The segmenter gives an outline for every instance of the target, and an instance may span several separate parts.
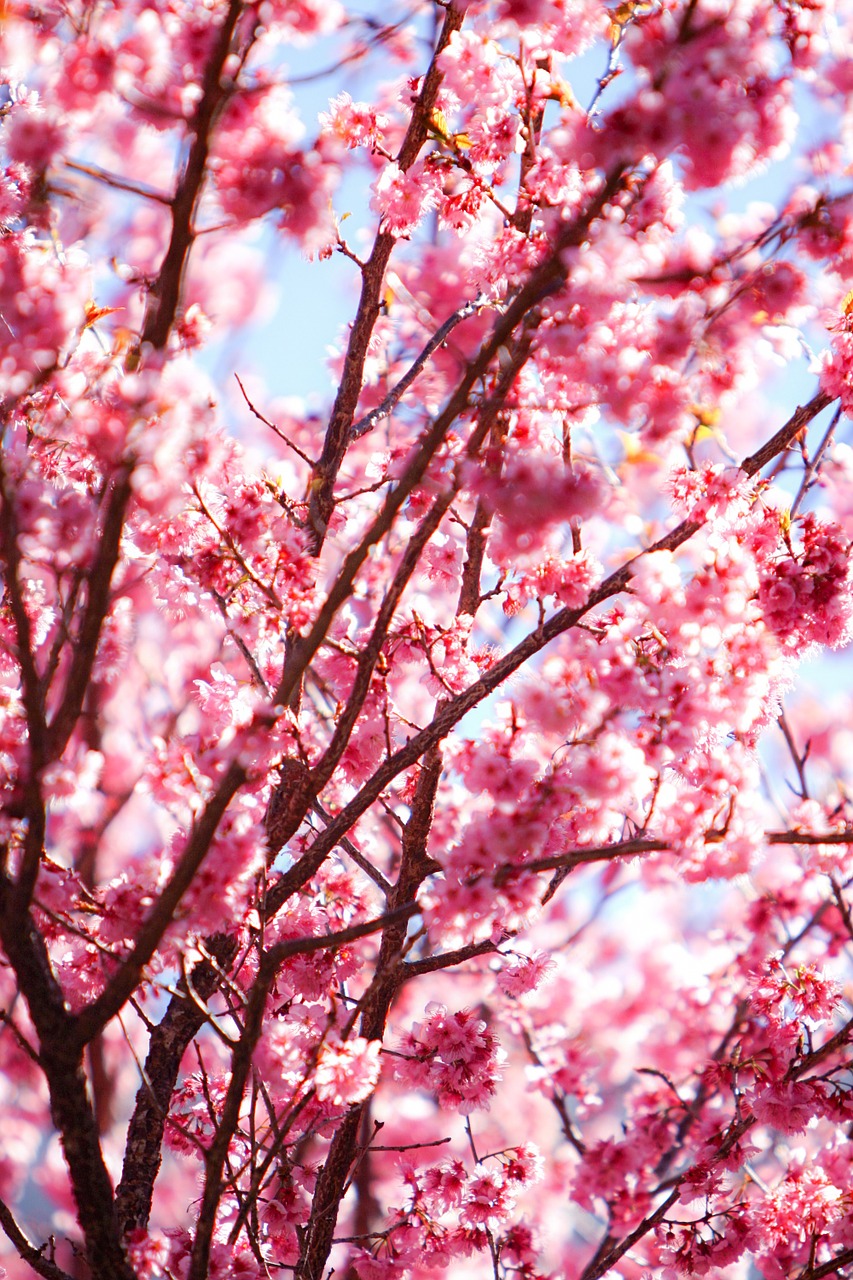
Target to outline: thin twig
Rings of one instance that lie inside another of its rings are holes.
[[[829,446],[842,413],[842,407],[839,403],[821,440],[812,458],[807,462],[799,488],[790,509],[790,517],[793,519],[807,493],[814,483],[814,477],[818,470],[824,454]]]
[[[777,718],[777,724],[784,737],[799,780],[800,788],[799,797],[804,800],[809,798],[809,791],[805,768],[809,752],[809,746],[808,742],[802,754],[798,750],[784,712],[783,710]]]
[[[344,836],[338,843],[340,847],[350,858],[379,888],[387,899],[393,891],[393,886],[377,868],[359,851],[348,837]],[[323,821],[326,826],[334,819],[316,799],[312,805],[313,810]]]
[[[306,454],[287,436],[281,430],[278,426],[268,419],[259,411],[251,400],[239,376],[235,373],[234,375],[245,402],[251,413],[264,425],[270,429],[303,461],[312,468],[317,464]]]
[[[252,654],[245,642],[236,630],[231,625],[227,609],[227,603],[216,589],[209,585],[207,589],[210,591],[226,624],[226,634],[241,654],[248,667],[253,678],[258,687],[268,696],[271,692]]]
[[[828,393],[820,391],[804,406],[799,406],[784,425],[759,449],[740,463],[741,469],[749,476],[755,475],[770,461],[785,451],[798,434],[806,428],[810,422],[832,402],[832,398]]]
[[[86,164],[65,158],[62,162],[65,168],[100,181],[113,188],[168,206],[172,204],[172,198],[169,194],[156,190],[146,184],[123,178],[122,177],[91,163]]]
[[[32,1244],[16,1221],[10,1209],[4,1201],[0,1200],[0,1225],[22,1259],[39,1275],[48,1280],[74,1280],[71,1276],[50,1260],[44,1257],[46,1245],[39,1248]]]
[[[389,416],[407,389],[415,380],[435,350],[442,345],[455,327],[460,323],[489,305],[495,305],[484,295],[480,295],[472,302],[467,303],[456,311],[443,323],[424,347],[405,374],[379,405],[351,426],[348,437],[350,442],[360,439],[380,421]]]
[[[157,949],[179,903],[195,877],[210,848],[226,808],[247,777],[247,766],[238,759],[231,763],[189,833],[184,850],[172,875],[140,929],[133,948],[97,998],[84,1008],[76,1019],[75,1036],[78,1044],[83,1045],[99,1032],[121,1008],[142,980],[144,970]]]

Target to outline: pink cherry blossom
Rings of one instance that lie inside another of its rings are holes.
[[[443,1005],[428,1006],[426,1021],[415,1025],[402,1039],[395,1068],[398,1078],[435,1093],[439,1106],[458,1108],[464,1115],[476,1108],[488,1108],[490,1097],[494,1094],[504,1056],[496,1038],[472,1012],[464,1010],[450,1016]]]
[[[367,103],[354,103],[350,95],[344,91],[330,101],[330,111],[319,115],[320,124],[322,129],[338,138],[349,148],[361,146],[376,146],[382,141],[382,130],[386,122],[385,118]]]
[[[379,1057],[381,1046],[379,1041],[367,1041],[361,1038],[337,1045],[327,1042],[321,1049],[315,1075],[315,1085],[318,1098],[338,1106],[355,1104],[361,1102],[370,1095],[378,1079],[380,1068]]]
[[[395,165],[386,166],[374,185],[374,195],[371,206],[381,215],[386,228],[393,236],[405,236],[414,231],[425,215],[440,203],[435,171],[424,164],[420,164],[411,170],[404,172]]]
[[[448,0],[434,6],[231,0],[129,0],[124,4],[3,4],[0,16],[0,953],[0,1268],[6,1276],[120,1280],[314,1280],[327,1275],[404,1280],[813,1279],[845,1274],[853,1257],[851,1045],[853,782],[849,649],[853,631],[851,40],[850,0]]]

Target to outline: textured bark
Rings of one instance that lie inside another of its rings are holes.
[[[39,1061],[48,1084],[52,1120],[58,1132],[69,1171],[73,1196],[92,1274],[98,1280],[136,1280],[121,1245],[111,1182],[101,1151],[100,1137],[84,1071],[82,1049],[73,1033],[75,1019],[66,1011],[63,993],[53,973],[44,940],[28,912],[18,910],[9,880],[4,877],[0,884],[0,937],[24,998],[39,1040]]]
[[[182,981],[178,992],[172,998],[160,1024],[153,1030],[144,1067],[144,1078],[137,1095],[128,1133],[121,1181],[116,1189],[116,1208],[120,1230],[125,1236],[135,1228],[147,1228],[152,1202],[154,1184],[162,1161],[162,1143],[169,1106],[177,1081],[183,1054],[205,1021],[205,1013],[199,1002],[207,1000],[216,990],[237,949],[236,941],[227,935],[219,933],[207,940],[206,948],[212,959],[199,962],[191,972],[189,983]]]

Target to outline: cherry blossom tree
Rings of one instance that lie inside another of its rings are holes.
[[[63,1280],[226,1280],[430,1277],[815,1280],[853,1275],[853,757],[842,651],[853,633],[853,183],[853,8],[848,0],[402,0],[365,8],[334,0],[4,0],[0,113],[0,470],[2,863],[0,867],[0,1222],[5,1275]],[[326,318],[331,392],[300,400],[278,377]],[[315,282],[311,312],[287,279],[298,254]]]

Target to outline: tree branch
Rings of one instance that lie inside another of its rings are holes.
[[[223,815],[230,801],[247,777],[247,767],[238,759],[230,765],[214,793],[191,830],[183,853],[168,883],[162,891],[140,930],[132,951],[121,964],[100,995],[77,1016],[74,1032],[75,1041],[81,1047],[100,1031],[125,1004],[142,979],[144,968],[154,954],[173,917],[174,912],[207,855]]]
[[[261,1035],[267,998],[279,967],[289,956],[336,948],[393,925],[404,928],[406,920],[418,911],[418,904],[411,900],[377,918],[327,935],[285,940],[275,945],[260,958],[258,975],[248,995],[243,1031],[232,1055],[231,1075],[216,1133],[206,1155],[205,1182],[187,1280],[207,1280],[210,1251],[218,1206],[222,1192],[222,1174],[230,1143],[237,1126],[244,1091],[251,1067],[253,1054]]]
[[[380,421],[389,416],[407,389],[416,379],[419,373],[435,350],[443,345],[449,335],[457,325],[490,304],[486,295],[482,295],[472,302],[467,303],[456,311],[439,327],[413,362],[408,370],[380,404],[351,426],[348,436],[348,444],[359,439],[368,432]]]
[[[466,689],[439,707],[431,723],[411,737],[408,742],[381,765],[353,799],[343,808],[300,860],[281,877],[268,896],[268,907],[271,915],[312,877],[339,839],[373,803],[392,780],[422,757],[430,747],[441,741],[462,718],[554,639],[572,628],[595,607],[626,589],[633,576],[634,566],[645,556],[661,550],[674,550],[689,541],[703,526],[703,521],[685,520],[650,546],[632,557],[600,583],[581,607],[561,609],[524,638]],[[804,408],[798,408],[793,416],[773,437],[777,453],[783,451],[793,438],[825,405],[824,393],[819,393]],[[752,475],[773,456],[763,449],[743,463],[741,469]]]
[[[0,876],[0,937],[39,1038],[39,1061],[48,1083],[52,1119],[58,1131],[69,1172],[77,1213],[93,1273],[100,1280],[136,1280],[121,1246],[114,1208],[112,1187],[100,1147],[100,1138],[82,1063],[82,1049],[73,1036],[74,1019],[66,1011],[63,992],[54,975],[45,943],[28,912],[17,911],[11,883],[5,876]]]
[[[237,24],[244,10],[243,0],[230,0],[202,81],[202,95],[197,107],[192,126],[193,140],[174,196],[171,201],[172,225],[170,240],[156,280],[149,293],[139,347],[149,344],[157,351],[165,347],[177,314],[186,269],[195,235],[194,222],[206,175],[212,133],[216,122],[232,91],[232,87],[222,85],[222,76]]]
[[[5,471],[0,456],[0,550],[5,561],[5,584],[16,637],[15,654],[21,675],[22,697],[27,724],[28,744],[28,767],[22,790],[20,815],[27,819],[16,895],[15,912],[26,911],[32,895],[44,846],[46,815],[40,776],[47,759],[47,729],[43,694],[32,645],[32,632],[21,585],[21,563],[17,523],[13,502],[7,488]]]
[[[78,720],[89,684],[96,657],[101,630],[108,611],[112,577],[118,562],[125,512],[132,493],[132,474],[136,460],[128,457],[109,482],[97,553],[87,576],[87,599],[74,647],[73,655],[62,699],[51,720],[48,731],[48,759],[57,759],[61,756]]]
[[[205,1012],[196,1001],[206,1001],[219,987],[223,969],[229,966],[237,950],[237,940],[225,934],[217,934],[205,941],[209,957],[196,964],[187,980],[182,980],[161,1021],[153,1030],[132,1117],[128,1129],[121,1180],[116,1190],[116,1213],[123,1238],[136,1228],[147,1229],[155,1182],[162,1158],[162,1143],[169,1106],[176,1085],[183,1053],[205,1022]]]
[[[8,1206],[0,1199],[0,1225],[23,1261],[27,1263],[35,1272],[46,1280],[74,1280],[70,1275],[43,1255],[46,1246],[36,1248],[21,1229]]]
[[[370,257],[363,267],[361,294],[353,323],[338,390],[326,433],[323,449],[312,479],[309,516],[314,535],[314,553],[318,553],[323,543],[334,504],[333,491],[350,436],[350,429],[363,385],[364,367],[370,340],[380,313],[380,302],[385,272],[396,241],[394,236],[380,228]],[[446,6],[444,22],[397,158],[398,167],[405,172],[412,166],[428,137],[430,122],[441,80],[437,59],[454,33],[462,27],[465,5],[451,3]]]
[[[456,464],[453,483],[436,498],[415,532],[409,539],[394,576],[378,610],[373,629],[366,645],[359,655],[356,677],[345,706],[337,718],[334,734],[327,749],[312,774],[313,790],[318,794],[331,777],[345,749],[370,687],[372,676],[396,609],[427,544],[437,530],[464,482],[463,468]],[[465,458],[469,459],[477,455],[529,354],[534,324],[526,326],[506,366],[502,369],[495,391],[479,415],[478,423],[466,447]]]
[[[817,415],[832,402],[832,398],[826,392],[819,392],[804,406],[800,406],[788,420],[761,448],[741,462],[740,467],[748,476],[753,476],[770,461],[785,450],[800,432],[804,430]]]
[[[416,485],[421,482],[431,461],[453,423],[470,408],[470,395],[476,384],[484,377],[500,350],[509,343],[531,310],[566,277],[567,269],[563,261],[565,250],[583,243],[590,226],[619,188],[622,178],[621,168],[610,176],[582,214],[564,225],[556,238],[552,254],[532,272],[530,278],[506,306],[477,355],[468,366],[456,389],[414,451],[398,482],[386,497],[380,512],[357,546],[346,557],[307,636],[294,639],[275,697],[277,705],[287,705],[299,687],[304,671],[325,639],[336,613],[351,593],[358,573],[370,551],[389,531],[398,512]]]
[[[358,1149],[358,1134],[368,1101],[350,1109],[336,1130],[315,1187],[309,1221],[304,1228],[294,1280],[321,1280],[332,1245],[340,1205]],[[404,824],[401,868],[391,901],[397,910],[407,910],[420,885],[433,868],[426,854],[426,842],[432,822],[436,796],[442,770],[440,751],[434,749],[425,757],[418,779],[408,821]],[[401,959],[406,932],[404,920],[396,922],[387,918],[373,977],[359,1005],[361,1011],[360,1032],[367,1040],[382,1040],[393,1000],[404,978]]]

